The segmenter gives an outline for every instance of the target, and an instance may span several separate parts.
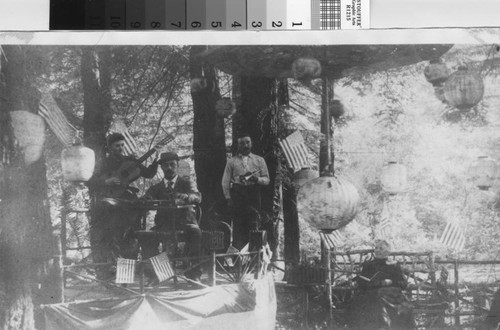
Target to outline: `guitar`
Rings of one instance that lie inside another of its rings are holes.
[[[110,178],[114,178],[118,179],[120,183],[118,185],[114,185],[106,186],[103,190],[103,195],[110,197],[117,197],[121,195],[128,188],[129,184],[136,180],[140,177],[140,170],[139,165],[143,163],[147,159],[155,152],[170,142],[174,140],[174,137],[172,135],[168,135],[162,139],[156,145],[137,160],[127,160],[122,163],[119,168],[113,171],[104,174],[99,178],[104,181]]]

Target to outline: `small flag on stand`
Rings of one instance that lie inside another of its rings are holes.
[[[441,237],[440,242],[444,245],[457,251],[461,251],[464,247],[465,243],[465,237],[463,233],[461,228],[455,223],[451,221],[449,221],[446,226]]]
[[[116,278],[115,282],[119,284],[134,283],[136,263],[136,260],[130,259],[118,258],[117,261],[117,265]]]
[[[129,133],[128,129],[123,120],[118,118],[114,120],[111,126],[110,131],[111,132],[120,133],[124,136],[125,140],[125,154],[128,155],[135,155],[137,152],[137,146],[135,141],[131,134]]]
[[[380,215],[381,219],[379,223],[378,230],[381,239],[382,238],[386,238],[388,235],[388,231],[391,224],[390,217],[390,213],[388,208],[386,202],[384,202],[382,211]]]
[[[339,231],[340,230],[334,230],[331,232],[320,232],[320,238],[329,249],[339,247],[344,244],[343,243],[344,237]]]
[[[162,252],[162,253],[156,256],[149,259],[151,262],[153,266],[155,272],[158,278],[159,282],[162,282],[176,275],[171,265],[168,257],[166,253],[167,252]]]
[[[295,131],[295,132],[279,142],[281,147],[290,166],[295,172],[305,167],[308,167],[310,164],[308,160],[308,153],[303,137],[299,131]]]
[[[40,116],[43,117],[61,143],[66,146],[71,146],[75,137],[76,133],[76,129],[71,125],[50,94],[51,93],[44,93],[40,102],[38,110]]]

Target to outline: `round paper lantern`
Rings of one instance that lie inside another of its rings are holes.
[[[298,189],[304,184],[309,181],[319,177],[319,172],[310,168],[302,168],[302,169],[295,173],[294,176],[294,182],[297,189]]]
[[[486,156],[480,156],[476,162],[471,166],[470,171],[471,177],[475,185],[481,190],[488,190],[495,182],[498,170],[498,166],[496,162],[492,159]]]
[[[428,66],[424,70],[424,74],[427,81],[431,83],[435,86],[439,86],[443,84],[447,80],[450,75],[450,71],[446,65],[440,59],[436,59],[430,61]]]
[[[236,110],[235,103],[231,101],[232,100],[228,97],[224,97],[216,102],[216,107],[217,115],[225,117],[227,117],[233,114]]]
[[[406,167],[394,161],[389,161],[387,165],[383,170],[380,178],[383,190],[390,194],[395,194],[400,193],[405,191],[407,187],[407,176]]]
[[[297,58],[292,64],[292,71],[295,78],[301,80],[306,80],[320,77],[321,71],[321,65],[319,61],[313,58]]]
[[[344,226],[354,219],[359,209],[360,199],[359,193],[354,185],[344,178],[330,177],[326,177],[317,178],[307,182],[300,187],[297,198],[299,215],[306,221],[316,228],[324,230],[334,230]]]
[[[202,77],[200,78],[192,78],[190,84],[192,94],[193,93],[201,92],[203,90],[207,87],[207,82],[206,78]]]
[[[95,165],[95,154],[93,150],[82,145],[75,145],[63,150],[61,156],[61,162],[63,177],[66,181],[77,182],[88,181],[92,177]]]
[[[444,94],[445,98],[450,105],[462,110],[468,109],[474,106],[480,102],[484,93],[484,84],[482,79],[479,74],[469,72],[466,66],[460,66],[458,70],[449,77],[444,86]]]
[[[12,111],[10,112],[12,126],[14,135],[22,151],[25,165],[30,165],[37,161],[42,156],[45,137],[45,123],[42,117],[27,111]]]

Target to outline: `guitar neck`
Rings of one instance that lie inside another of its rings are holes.
[[[137,160],[136,162],[138,163],[142,163],[155,152],[155,149],[151,149],[138,159]]]

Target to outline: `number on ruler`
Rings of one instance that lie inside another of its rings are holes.
[[[274,22],[276,21],[272,21],[272,27],[277,28],[277,27],[281,27],[282,26],[282,22],[280,21]]]
[[[191,23],[191,27],[194,28],[200,28],[202,27],[202,23],[198,21],[194,21]]]
[[[252,27],[255,28],[262,27],[262,22],[260,21],[253,21],[252,23]]]
[[[292,27],[298,26],[302,26],[302,22],[296,23],[297,22],[292,22]]]
[[[171,25],[177,27],[177,28],[181,28],[182,26],[181,21],[176,22],[178,23],[171,23]]]
[[[211,24],[212,28],[215,28],[222,27],[222,22],[220,21],[212,21]]]
[[[150,24],[151,28],[161,28],[161,22],[156,21],[152,21]]]
[[[130,23],[131,27],[137,29],[141,27],[141,23],[136,21],[134,22],[132,22]]]
[[[239,22],[235,21],[234,21],[231,26],[234,28],[235,27],[241,27],[242,26]]]

